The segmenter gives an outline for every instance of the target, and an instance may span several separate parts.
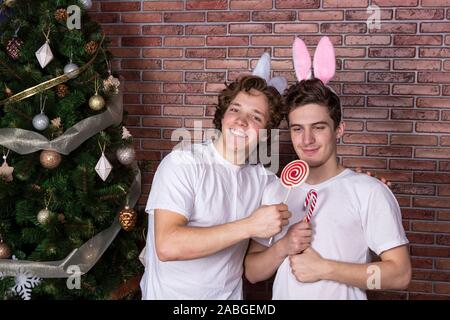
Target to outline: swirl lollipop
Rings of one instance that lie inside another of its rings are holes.
[[[297,187],[304,183],[308,177],[309,173],[309,166],[305,161],[301,160],[294,160],[289,163],[283,168],[280,179],[282,184],[288,189],[288,191],[283,202],[286,203],[292,188]],[[269,241],[269,246],[272,244],[273,238],[272,236]]]

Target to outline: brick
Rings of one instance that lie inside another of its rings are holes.
[[[231,0],[230,3],[230,9],[233,10],[244,10],[248,9],[251,10],[272,9],[273,5],[271,0]]]
[[[162,39],[159,37],[123,37],[122,40],[122,46],[144,47],[148,47],[161,46],[162,44]]]
[[[448,211],[439,211],[438,214],[438,218],[436,219],[441,220],[449,220],[450,222],[450,212]]]
[[[213,48],[203,49],[197,48],[195,49],[186,49],[185,56],[186,54],[186,58],[225,58],[226,56],[226,49],[218,48]]]
[[[229,27],[230,33],[233,34],[239,33],[242,34],[247,34],[268,33],[272,33],[272,24],[264,23],[260,23],[252,24],[249,23],[245,24],[230,24]]]
[[[225,35],[227,32],[227,26],[225,25],[189,25],[185,26],[185,31],[186,35]]]
[[[414,181],[417,182],[425,183],[446,184],[450,184],[450,173],[424,173],[418,172],[414,174]]]
[[[392,91],[394,94],[407,95],[439,95],[439,86],[435,85],[408,85],[396,84],[398,85],[393,85]]]
[[[221,83],[215,84],[211,83],[207,83],[206,86],[205,92],[209,92],[218,93],[225,89],[225,84]]]
[[[368,78],[369,82],[377,82],[402,83],[406,82],[410,83],[415,81],[415,73],[411,72],[369,72],[368,74]]]
[[[347,132],[354,131],[362,131],[364,126],[364,123],[360,121],[346,121],[346,130]]]
[[[169,70],[199,70],[204,69],[204,61],[202,60],[165,60],[164,63],[164,69]]]
[[[166,48],[145,48],[147,49],[143,49],[143,57],[148,58],[181,58],[183,55],[183,49],[179,49],[171,48],[170,49]]]
[[[345,22],[347,23],[322,23],[321,26],[321,32],[324,33],[365,33],[367,30],[367,24],[363,23],[351,23]]]
[[[412,230],[417,231],[427,232],[442,233],[450,233],[450,223],[440,222],[433,222],[417,221],[413,221],[412,224]],[[419,199],[425,199],[423,198],[416,198]],[[438,199],[436,198],[429,198],[432,199]]]
[[[438,191],[438,195],[441,196],[449,196],[450,194],[450,186],[439,186]]]
[[[143,7],[144,11],[172,11],[183,10],[184,8],[184,1],[157,1],[154,0],[150,1],[144,1],[143,3]]]
[[[442,23],[432,22],[426,23],[428,22],[424,22],[422,23],[421,24],[420,31],[423,33],[443,33],[450,32],[450,23]]]
[[[143,34],[148,35],[182,35],[184,31],[184,30],[183,26],[173,25],[146,25],[142,27],[143,33]]]
[[[347,69],[352,69],[371,70],[376,69],[389,70],[390,68],[390,61],[380,60],[350,60],[346,59],[344,62],[344,68]]]
[[[378,159],[358,158],[353,158],[349,157],[343,159],[343,164],[345,167],[356,168],[378,168],[382,169],[386,168],[386,160],[382,159]]]
[[[323,0],[322,8],[347,8],[356,7],[367,8],[368,6],[368,0]]]
[[[146,104],[181,104],[182,102],[182,96],[180,95],[172,95],[162,94],[158,95],[154,94],[147,94],[143,95],[143,103]]]
[[[186,72],[185,75],[185,80],[189,82],[190,81],[197,81],[216,82],[224,82],[225,80],[225,73],[223,72]]]
[[[391,38],[390,36],[380,35],[373,35],[361,36],[357,35],[359,36],[345,36],[345,44],[348,45],[362,46],[369,45],[389,45],[391,42]]]
[[[250,21],[250,13],[248,12],[231,12],[227,11],[225,12],[208,12],[207,17],[207,21],[210,22],[226,22],[245,21]]]
[[[391,159],[389,163],[389,168],[391,169],[406,170],[415,170],[432,171],[436,169],[436,163],[433,161],[408,160],[392,159]]]
[[[283,21],[295,21],[296,19],[296,12],[294,11],[255,11],[253,12],[252,13],[252,20],[255,21],[274,21],[278,22]],[[298,19],[301,20],[306,20],[304,19]]]
[[[448,110],[442,112],[442,117],[441,119],[445,121],[449,121],[450,119],[450,111]]]
[[[387,119],[389,115],[389,111],[387,110],[379,109],[357,108],[347,108],[345,109],[344,110],[344,119],[352,118],[367,119]]]
[[[173,118],[155,117],[144,117],[143,120],[143,126],[146,127],[181,127],[182,124],[182,120],[177,118]]]
[[[166,36],[164,39],[164,46],[187,47],[203,46],[205,45],[205,41],[204,37],[186,37],[188,36],[176,37]]]
[[[450,157],[450,149],[443,148],[439,149],[433,149],[417,148],[415,151],[415,157],[420,158],[432,158],[449,159]]]
[[[441,58],[450,57],[450,48],[420,48],[419,51],[419,57],[425,57]]]
[[[201,12],[178,12],[176,13],[164,13],[164,22],[167,23],[167,22],[171,23],[176,22],[204,22],[205,20],[205,13]]]
[[[249,40],[248,36],[210,36],[209,38],[208,36],[206,42],[208,46],[247,46],[249,42]]]
[[[297,33],[295,34],[304,33],[316,33],[320,30],[319,29],[318,25],[313,23],[302,23],[284,24],[280,24],[276,23],[275,26],[275,33]]]
[[[398,132],[412,132],[412,123],[408,122],[401,122],[389,121],[385,122],[379,121],[368,121],[367,124],[367,130],[370,131],[377,131]]]
[[[442,94],[447,96],[450,95],[450,86],[442,86],[443,90],[442,88]]]
[[[199,126],[203,128],[213,128],[215,127],[212,121],[212,119],[207,119],[204,118],[200,119],[185,119],[184,122],[184,126],[188,128]]]
[[[280,9],[315,9],[320,7],[320,0],[276,0],[275,3],[275,8]]]
[[[299,11],[298,16],[298,20],[301,21],[321,21],[338,20],[342,20],[344,19],[344,15],[343,11],[327,10],[319,10],[315,11]]]
[[[397,34],[395,33],[402,34],[415,34],[417,31],[417,24],[415,23],[392,23],[382,22],[380,28],[372,28],[370,29],[370,33],[378,33]]]
[[[122,13],[121,16],[121,22],[124,23],[153,23],[162,22],[162,14],[160,13]]]
[[[403,220],[404,219],[427,220],[434,220],[434,218],[435,212],[430,210],[418,209],[401,208]]]
[[[100,3],[102,12],[107,12],[116,11],[120,12],[133,11],[140,11],[141,9],[141,3],[139,2],[102,2],[103,3]]]
[[[395,60],[394,63],[394,69],[403,70],[440,70],[441,65],[440,61],[434,60],[419,60],[415,59],[417,60]]]
[[[434,283],[434,292],[440,294],[450,294],[450,283]]]
[[[214,1],[206,0],[187,0],[186,3],[186,9],[189,10],[221,10],[228,9],[228,1],[226,0],[218,0]]]
[[[388,96],[369,96],[368,99],[368,107],[413,107],[414,103],[413,98],[402,97]]]
[[[161,154],[160,152],[150,151],[137,151],[136,154],[136,160],[140,161],[145,160],[160,160],[161,158]]]
[[[406,300],[407,298],[407,294],[405,293],[398,292],[378,291],[372,291],[368,290],[367,293],[368,300]]]
[[[437,145],[437,138],[436,136],[432,136],[406,135],[392,135],[391,138],[391,144],[396,145],[413,145],[420,146],[418,145],[428,146]]]
[[[115,13],[90,13],[89,16],[95,21],[99,23],[115,23],[119,22],[120,18],[119,14]]]
[[[407,232],[406,235],[408,239],[411,244],[434,244],[434,235],[430,234],[416,233]],[[395,191],[393,192],[397,193],[399,192]]]
[[[450,133],[450,124],[431,122],[420,122],[416,123],[416,131],[419,132],[441,133]]]
[[[450,146],[450,136],[441,136],[440,141],[440,145],[443,146]]]
[[[127,92],[136,92],[141,93],[139,92],[146,93],[158,93],[161,91],[160,84],[156,83],[138,82],[126,81],[124,87],[124,91]]]
[[[204,91],[204,84],[190,83],[189,84],[183,83],[165,83],[163,86],[163,91],[169,93],[203,93]]]
[[[450,259],[437,259],[435,263],[436,265],[436,269],[443,269],[450,270]]]
[[[140,95],[134,94],[124,94],[123,99],[124,104],[134,104],[141,103],[140,99]]]
[[[439,112],[437,111],[410,110],[412,109],[400,110],[396,109],[391,111],[391,118],[393,119],[404,120],[438,120],[439,118]]]
[[[262,48],[254,48],[250,47],[244,48],[232,48],[232,47],[228,49],[228,57],[243,57],[247,58],[252,57],[261,57],[261,55],[265,52],[270,52],[270,48],[260,47]]]
[[[159,60],[147,59],[124,59],[121,61],[121,65],[122,69],[137,69],[141,70],[146,69],[161,69],[161,61]]]
[[[137,71],[132,71],[128,70],[126,71],[122,71],[120,72],[120,76],[122,76],[125,80],[130,81],[140,81],[141,79],[141,72],[136,70]]]
[[[263,46],[265,45],[270,46],[281,45],[288,46],[292,45],[293,40],[293,36],[252,36],[251,43],[251,45],[256,46]]]
[[[443,67],[444,65],[444,70],[450,70],[450,60],[448,60],[444,61]]]
[[[224,59],[219,60],[213,59],[208,59],[206,62],[206,68],[209,69],[224,69],[228,70],[233,69],[248,69],[248,61],[246,60],[234,60],[230,59],[222,60]]]
[[[344,84],[344,87],[343,92],[346,94],[389,94],[389,85],[363,84]]]
[[[396,147],[384,146],[382,147],[366,147],[366,155],[369,156],[378,156],[397,157],[411,157],[412,153],[412,148],[408,147]]]
[[[114,58],[135,58],[140,57],[141,49],[139,48],[109,48],[110,52],[113,54]]]
[[[432,293],[432,287],[433,289],[432,283],[428,282],[415,281],[411,281],[409,285],[407,290],[411,292],[421,292]]]
[[[450,72],[419,72],[418,75],[418,82],[431,83],[450,83]]]
[[[383,135],[363,134],[345,134],[343,138],[344,143],[355,144],[385,144],[389,141],[387,135]]]
[[[371,4],[376,5],[380,7],[395,7],[410,6],[414,7],[418,5],[418,0],[373,0]]]
[[[346,10],[345,12],[345,16],[346,20],[362,20],[367,21],[369,17],[373,14],[372,11],[362,10]],[[392,20],[393,14],[393,10],[389,10],[383,9],[381,10],[380,11],[380,20]]]
[[[132,134],[134,138],[160,138],[161,136],[161,130],[159,129],[138,128],[137,128],[129,128],[130,133]]]
[[[140,105],[127,105],[126,104],[125,109],[130,115],[161,115],[161,108],[160,106]]]
[[[215,95],[186,95],[185,104],[194,105],[213,105],[217,103],[217,96]]]
[[[412,267],[416,269],[416,268],[427,269],[431,269],[433,265],[433,261],[432,259],[422,258],[412,257],[411,260]]]
[[[147,139],[147,140],[142,141],[142,148],[144,149],[163,150],[171,150],[180,142],[176,141],[160,140]]]
[[[354,146],[350,146],[338,145],[337,148],[337,154],[340,156],[347,155],[358,156],[362,156],[363,154],[363,147]]]
[[[190,107],[182,106],[168,106],[164,107],[164,115],[175,116],[203,116],[204,114],[204,109],[203,107],[199,107],[189,106]]]
[[[406,48],[403,47],[399,48],[369,48],[369,54],[368,52],[369,57],[382,58],[396,58],[405,57],[403,58],[410,57],[415,57],[416,52],[416,48]],[[373,37],[375,36],[370,36]]]
[[[442,36],[440,35],[432,35],[428,36],[420,35],[394,35],[394,42],[393,40],[394,45],[428,45],[426,46],[435,45],[441,45],[442,43]]]
[[[442,9],[397,9],[396,12],[396,20],[434,20],[443,19],[444,17],[444,10]]]
[[[446,257],[450,256],[450,247],[446,248],[426,246],[417,246],[413,245],[411,248],[411,253],[413,256],[436,257]],[[450,273],[446,273],[438,271],[422,271],[416,270],[413,275],[413,279],[418,279],[439,281],[440,280],[450,281]]]
[[[341,98],[340,96],[341,104],[342,106],[347,107],[364,107],[365,105],[365,101],[364,97],[358,96],[342,96]]]
[[[409,295],[409,299],[412,300],[448,300],[450,296],[446,295],[430,294],[414,293],[410,293]]]

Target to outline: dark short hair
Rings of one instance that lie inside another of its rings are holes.
[[[238,94],[238,93],[243,91],[248,93],[252,88],[260,92],[267,97],[269,108],[269,119],[265,128],[268,129],[268,135],[270,138],[270,130],[278,127],[283,117],[283,99],[280,93],[272,86],[268,86],[265,80],[257,76],[249,75],[251,76],[244,76],[229,84],[226,84],[226,88],[219,94],[218,101],[213,121],[216,129],[221,130],[223,125],[221,123],[225,113],[231,102]]]
[[[285,103],[287,110],[287,115],[295,109],[302,106],[312,103],[327,107],[330,116],[334,123],[334,129],[337,128],[341,121],[342,117],[340,100],[336,93],[335,93],[319,79],[313,78],[314,79],[303,80],[289,87],[284,94]]]

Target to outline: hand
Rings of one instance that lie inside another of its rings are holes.
[[[312,238],[312,231],[310,223],[307,222],[303,220],[291,226],[286,234],[280,241],[284,242],[283,247],[286,251],[286,256],[291,255],[295,255],[303,251],[310,246]]]
[[[254,211],[248,219],[249,226],[250,232],[250,237],[255,237],[268,238],[273,236],[281,231],[282,227],[289,223],[288,219],[292,216],[288,209],[287,205],[283,204],[276,204],[278,205],[262,206]]]
[[[378,179],[382,182],[388,187],[391,189],[392,187],[392,183],[383,177],[379,178],[377,175],[373,176]],[[361,173],[363,172],[361,168],[359,168],[359,167],[355,169],[356,172]],[[369,176],[372,176],[372,173],[369,171],[364,172]]]
[[[328,270],[327,260],[323,259],[315,250],[310,247],[300,254],[289,256],[291,270],[295,277],[299,282],[303,282],[307,283],[319,281],[324,279],[324,275],[327,274]]]

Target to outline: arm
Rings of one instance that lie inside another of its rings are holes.
[[[310,224],[305,222],[301,222],[291,226],[285,236],[270,247],[266,247],[252,240],[244,262],[245,266],[245,277],[252,283],[254,283],[265,280],[271,277],[289,254],[296,254],[303,251],[310,245],[312,233]]]
[[[194,227],[188,226],[188,220],[183,216],[175,212],[159,209],[155,209],[155,237],[156,251],[160,261],[186,260],[204,257],[215,253],[233,245],[243,240],[253,237],[269,237],[281,231],[282,226],[288,224],[288,219],[291,215],[285,204],[279,204],[270,206],[263,206],[257,209],[250,217],[240,220],[220,225],[208,227]]]
[[[386,251],[380,255],[382,261],[365,264],[346,263],[323,259],[314,249],[308,248],[304,253],[290,257],[292,271],[297,280],[301,282],[313,282],[321,280],[329,280],[360,288],[365,290],[370,289],[404,289],[408,286],[411,279],[411,265],[407,246],[403,245]]]

